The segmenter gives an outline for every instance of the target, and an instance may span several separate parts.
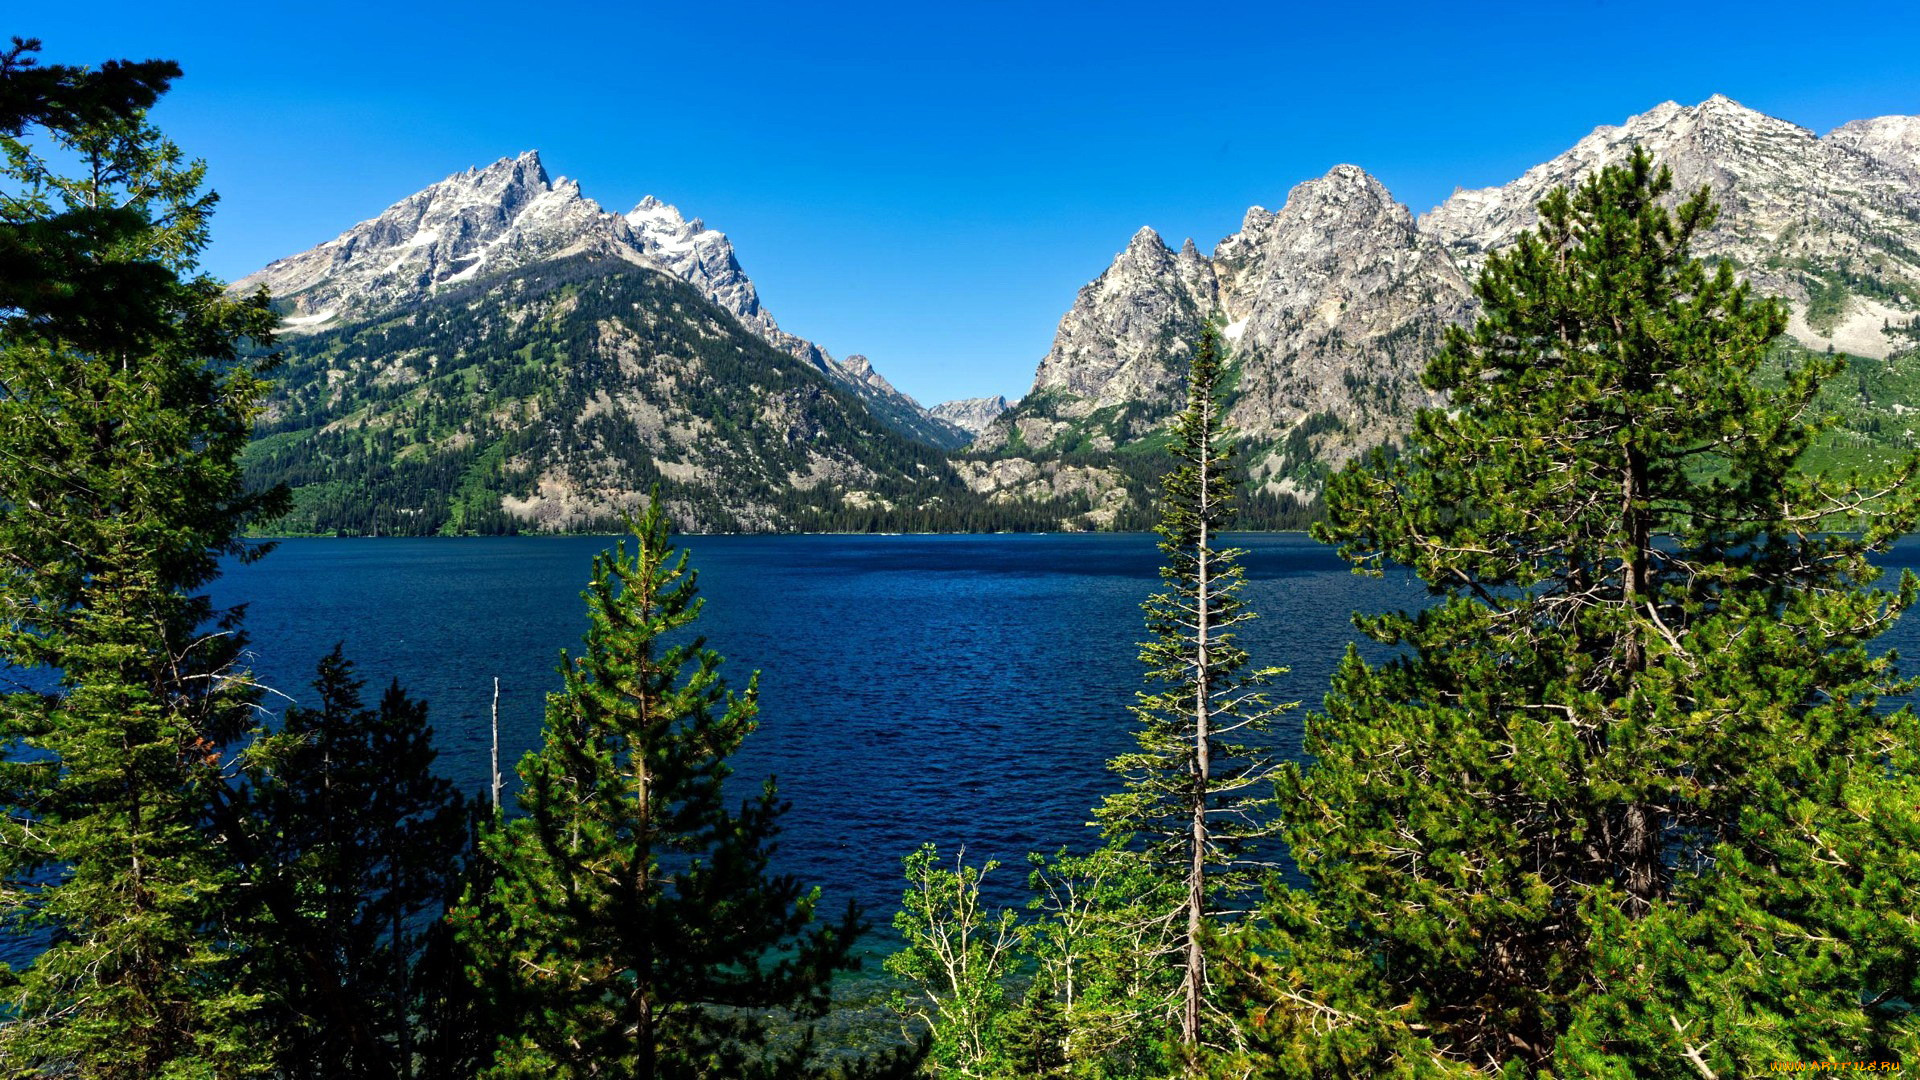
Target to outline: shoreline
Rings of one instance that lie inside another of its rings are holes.
[[[975,531],[835,531],[675,532],[672,536],[689,539],[723,537],[911,537],[1068,536],[1157,536],[1150,530],[1006,530],[993,532]],[[512,534],[392,535],[304,533],[250,534],[243,538],[248,541],[269,542],[300,539],[357,540],[436,540],[561,539],[588,537],[617,538],[631,536],[626,532],[559,532],[540,531]],[[1265,536],[1270,535],[1310,535],[1307,529],[1271,529],[1267,530],[1228,530],[1221,535]]]

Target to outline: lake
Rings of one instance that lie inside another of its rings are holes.
[[[775,865],[823,887],[829,913],[855,898],[876,925],[866,949],[884,949],[903,886],[898,860],[924,841],[1010,864],[987,881],[994,902],[1024,901],[1024,853],[1091,845],[1090,808],[1116,787],[1103,762],[1132,744],[1128,705],[1142,684],[1136,644],[1145,636],[1138,604],[1158,586],[1159,554],[1150,535],[1084,535],[695,537],[686,539],[707,605],[699,623],[736,689],[760,670],[761,726],[735,758],[737,795],[751,794],[770,773],[792,805]],[[576,650],[585,626],[583,590],[593,556],[614,542],[605,536],[529,538],[288,540],[254,566],[231,566],[211,591],[220,604],[247,603],[255,673],[264,684],[309,704],[313,664],[338,640],[368,683],[369,701],[393,677],[430,703],[441,772],[476,795],[488,787],[492,679],[500,678],[503,772],[539,741],[544,696],[560,684],[555,669],[560,649]],[[1354,634],[1350,613],[1420,605],[1425,590],[1402,569],[1379,579],[1356,577],[1326,548],[1297,533],[1233,536],[1248,551],[1245,599],[1261,617],[1241,634],[1256,663],[1289,665],[1273,697],[1306,703],[1279,723],[1282,748],[1297,753],[1303,714],[1323,697],[1329,676]],[[1920,619],[1908,619],[1880,640],[1906,655],[1920,649]],[[1907,540],[1881,561],[1891,570],[1920,568],[1920,539]],[[34,952],[32,940],[0,942],[0,960],[22,963]]]
[[[926,841],[1007,862],[992,891],[1006,903],[1024,899],[1024,853],[1091,843],[1090,810],[1116,784],[1103,762],[1132,745],[1129,705],[1143,682],[1136,649],[1145,635],[1139,603],[1158,586],[1159,553],[1150,534],[950,536],[713,536],[687,539],[706,606],[699,624],[736,689],[760,670],[761,726],[734,759],[736,792],[748,795],[771,773],[791,805],[776,865],[824,887],[831,910],[852,896],[884,927],[901,896],[900,857]],[[488,786],[492,678],[499,677],[503,772],[539,741],[544,695],[558,687],[558,651],[577,651],[585,625],[583,590],[593,556],[614,542],[606,537],[287,540],[259,564],[233,567],[213,590],[219,603],[245,602],[259,680],[301,701],[311,701],[312,665],[338,640],[368,683],[369,701],[392,677],[430,703],[441,772],[476,794]],[[1317,702],[1352,632],[1351,611],[1420,603],[1424,592],[1410,577],[1357,578],[1324,546],[1296,533],[1235,537],[1248,550],[1245,598],[1260,617],[1241,634],[1256,663],[1288,665],[1274,699]],[[1301,709],[1281,720],[1282,744],[1298,749]]]
[[[1138,603],[1158,586],[1159,555],[1151,535],[1090,535],[693,537],[687,541],[707,605],[699,624],[736,689],[760,670],[761,726],[735,758],[737,794],[751,793],[771,773],[792,804],[776,866],[824,887],[829,910],[854,897],[884,931],[903,889],[898,859],[924,841],[1009,863],[991,884],[1002,903],[1024,898],[1024,852],[1090,844],[1089,809],[1116,786],[1103,762],[1131,744],[1128,705],[1142,684],[1136,644],[1145,636]],[[607,537],[289,540],[257,565],[233,567],[213,590],[220,603],[246,602],[260,680],[304,701],[314,662],[339,640],[374,695],[392,677],[431,704],[442,773],[476,794],[487,787],[492,679],[500,678],[503,771],[538,742],[544,695],[558,686],[557,653],[576,649],[585,625],[582,591],[593,555],[613,543]],[[1297,751],[1303,713],[1322,698],[1329,675],[1354,634],[1350,612],[1419,605],[1425,592],[1404,570],[1380,579],[1355,577],[1328,549],[1297,533],[1234,537],[1248,550],[1245,600],[1262,616],[1241,635],[1256,663],[1288,665],[1275,698],[1308,703],[1281,721],[1282,744]],[[1920,623],[1911,620],[1882,640],[1911,654]],[[1920,562],[1920,541],[1909,540],[1884,561],[1896,569]]]

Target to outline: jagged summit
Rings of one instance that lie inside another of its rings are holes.
[[[1844,127],[1822,140],[1809,130],[1716,95],[1693,107],[1666,102],[1619,125],[1599,127],[1566,151],[1501,187],[1459,192],[1420,219],[1420,228],[1447,246],[1469,275],[1494,251],[1537,222],[1534,206],[1554,187],[1571,185],[1642,146],[1673,172],[1676,199],[1707,187],[1723,208],[1717,225],[1694,245],[1702,256],[1727,259],[1760,289],[1795,303],[1791,334],[1807,345],[1882,358],[1895,346],[1885,328],[1904,324],[1914,312],[1909,283],[1920,280],[1920,186],[1913,170],[1899,165],[1912,118],[1883,118]],[[1813,299],[1844,283],[1855,294],[1839,311],[1808,306]]]
[[[1279,211],[1250,207],[1239,232],[1222,240],[1209,258],[1188,241],[1176,255],[1151,228],[1140,229],[1100,278],[1084,288],[1065,316],[1026,400],[981,434],[974,446],[989,449],[1010,444],[1111,446],[1141,436],[1176,407],[1189,346],[1210,314],[1223,315],[1239,373],[1230,422],[1258,438],[1280,434],[1314,413],[1331,417],[1354,445],[1380,436],[1393,408],[1425,402],[1413,351],[1429,339],[1426,324],[1440,325],[1457,315],[1468,290],[1442,249],[1418,234],[1411,214],[1377,179],[1356,166],[1340,165],[1293,188]],[[1381,388],[1372,399],[1351,392],[1357,382]],[[1276,474],[1283,463],[1268,460],[1257,467]]]
[[[1336,201],[1351,197],[1365,198],[1389,203],[1393,202],[1391,194],[1381,182],[1361,167],[1350,164],[1336,164],[1323,175],[1300,183],[1289,194],[1287,203],[1293,203],[1303,197],[1316,197]]]
[[[1345,163],[1293,187],[1279,211],[1248,211],[1241,231],[1220,241],[1212,256],[1221,312],[1240,361],[1239,395],[1228,420],[1249,433],[1273,438],[1317,416],[1315,455],[1337,463],[1359,449],[1395,435],[1411,410],[1432,400],[1417,379],[1438,329],[1461,316],[1469,290],[1443,249],[1419,233],[1411,213],[1375,176]],[[1305,464],[1276,453],[1253,464],[1277,489],[1292,490],[1286,475]]]
[[[1047,418],[1049,425],[1132,400],[1161,400],[1175,389],[1181,374],[1167,361],[1170,353],[1182,356],[1214,303],[1214,280],[1205,258],[1190,248],[1175,254],[1151,227],[1141,227],[1102,275],[1080,291],[1077,301],[1060,322],[1053,346],[1037,370],[1033,391],[1065,410]],[[1059,429],[1052,427],[1025,433],[1028,441],[1043,446]]]
[[[237,291],[264,285],[289,308],[289,325],[296,329],[318,329],[356,315],[370,314],[414,303],[440,287],[579,252],[626,256],[620,235],[608,228],[613,219],[568,179],[551,182],[537,151],[529,151],[455,174],[395,203],[377,216],[308,251],[275,262],[233,284]]]
[[[859,354],[852,354],[839,361],[839,366],[849,377],[875,389],[889,393],[898,393],[895,387],[876,370],[866,356]]]
[[[825,371],[830,367],[825,351],[781,330],[770,313],[762,307],[755,286],[739,265],[731,242],[724,232],[709,230],[700,218],[686,219],[678,208],[649,194],[623,218],[639,251],[675,276],[689,282],[764,339]]]
[[[1421,228],[1470,258],[1502,245],[1535,222],[1533,207],[1551,188],[1575,182],[1604,165],[1624,160],[1635,146],[1643,146],[1675,171],[1676,188],[1693,191],[1703,184],[1727,186],[1742,166],[1794,155],[1799,144],[1814,142],[1812,132],[1753,110],[1717,93],[1694,107],[1666,101],[1620,124],[1599,126],[1560,155],[1534,167],[1513,182],[1499,187],[1460,191],[1420,219]]]
[[[311,250],[276,261],[232,285],[247,292],[264,284],[287,311],[286,328],[294,333],[314,332],[420,303],[442,289],[558,258],[582,254],[655,270],[686,282],[733,316],[745,329],[860,395],[889,426],[943,446],[964,441],[964,431],[936,419],[863,362],[860,371],[835,362],[823,348],[782,330],[740,265],[729,237],[650,194],[624,216],[607,212],[570,179],[551,180],[537,150],[528,151],[449,176]]]

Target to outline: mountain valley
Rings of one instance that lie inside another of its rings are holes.
[[[1190,239],[1176,250],[1144,227],[1069,307],[1023,399],[979,398],[922,407],[858,354],[840,358],[779,328],[724,235],[650,196],[624,216],[604,211],[569,180],[551,181],[534,152],[449,177],[314,249],[274,262],[232,288],[267,288],[286,317],[279,393],[247,459],[254,483],[289,483],[299,508],[280,527],[292,532],[477,532],[605,529],[656,484],[669,494],[679,525],[694,530],[1128,528],[1147,522],[1164,423],[1179,407],[1187,353],[1206,319],[1219,319],[1232,353],[1231,423],[1242,433],[1251,526],[1295,526],[1310,517],[1323,475],[1369,448],[1402,439],[1416,410],[1443,403],[1419,379],[1446,328],[1474,317],[1471,281],[1483,259],[1530,226],[1538,199],[1643,145],[1674,170],[1677,192],[1708,186],[1724,209],[1697,251],[1790,303],[1793,319],[1779,356],[1832,349],[1854,358],[1825,401],[1840,421],[1816,457],[1837,466],[1888,455],[1913,440],[1908,418],[1920,404],[1913,325],[1920,310],[1920,116],[1850,122],[1823,137],[1716,96],[1696,106],[1663,105],[1587,137],[1503,187],[1463,191],[1417,218],[1374,177],[1348,164],[1295,186],[1279,209],[1249,208],[1239,229],[1204,254]]]

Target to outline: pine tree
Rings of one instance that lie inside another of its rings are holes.
[[[1141,647],[1151,691],[1141,693],[1134,711],[1138,749],[1115,757],[1109,765],[1127,786],[1095,810],[1108,843],[1133,855],[1157,886],[1135,899],[1137,920],[1162,929],[1161,944],[1172,978],[1169,1017],[1185,1052],[1198,1050],[1206,1026],[1219,1027],[1228,1010],[1209,999],[1208,940],[1228,906],[1245,901],[1261,873],[1253,859],[1268,832],[1270,756],[1260,741],[1284,706],[1274,707],[1261,690],[1282,668],[1247,669],[1248,654],[1236,644],[1236,629],[1255,617],[1238,596],[1244,581],[1243,550],[1217,546],[1235,503],[1230,435],[1223,425],[1225,365],[1217,328],[1209,324],[1197,345],[1188,376],[1188,407],[1170,426],[1176,468],[1164,477],[1159,546],[1167,561],[1161,573],[1166,588],[1143,604],[1151,640]]]
[[[235,613],[217,614],[199,590],[215,577],[221,556],[257,557],[239,538],[247,523],[280,506],[279,494],[245,495],[237,462],[265,391],[249,345],[270,341],[274,320],[263,298],[228,300],[218,283],[192,272],[215,197],[200,191],[205,167],[189,162],[143,118],[179,71],[171,62],[109,63],[96,70],[34,64],[38,43],[16,39],[0,66],[0,534],[1,660],[29,673],[29,688],[0,698],[0,923],[43,949],[24,970],[0,973],[0,1072],[101,1076],[239,1075],[260,1062],[246,1019],[257,1002],[236,988],[220,925],[233,875],[206,825],[209,804],[226,782],[224,749],[252,723],[254,692],[235,662],[242,644]],[[73,162],[75,176],[55,172],[55,162]]]
[[[482,844],[499,875],[488,896],[470,896],[456,913],[481,983],[506,987],[519,1024],[501,1040],[492,1076],[736,1077],[802,1074],[811,1041],[770,1048],[769,1010],[784,1011],[801,1023],[824,1014],[834,973],[858,965],[848,952],[864,926],[853,906],[832,926],[816,922],[819,893],[768,867],[785,806],[770,779],[758,796],[729,811],[723,793],[728,758],[756,726],[757,678],[738,696],[725,689],[718,654],[683,634],[699,614],[694,574],[668,539],[667,522],[657,497],[634,527],[638,547],[596,557],[587,593],[589,624],[583,656],[562,659],[563,689],[549,697],[543,746],[521,761],[520,816],[493,827]]]
[[[374,709],[366,707],[352,666],[338,646],[317,665],[317,707],[289,706],[279,731],[248,754],[246,880],[240,902],[252,899],[250,920],[241,932],[253,986],[267,998],[264,1011],[277,1040],[278,1067],[284,1077],[386,1077],[415,1075],[414,1025],[429,977],[421,972],[428,936],[461,873],[469,836],[467,800],[435,773],[426,705],[391,684]]]
[[[1244,1027],[1266,1074],[1757,1076],[1772,1063],[1915,1053],[1916,888],[1916,719],[1878,701],[1904,685],[1867,644],[1913,601],[1920,582],[1877,593],[1870,559],[1916,520],[1915,461],[1879,480],[1818,478],[1798,466],[1822,423],[1809,412],[1817,390],[1843,363],[1823,356],[1782,374],[1762,368],[1786,312],[1689,253],[1717,212],[1704,189],[1670,209],[1671,176],[1640,153],[1540,203],[1538,227],[1489,260],[1475,288],[1483,310],[1472,329],[1454,328],[1426,376],[1452,408],[1422,412],[1404,455],[1375,454],[1330,481],[1322,536],[1368,573],[1393,562],[1414,568],[1437,600],[1425,611],[1360,617],[1358,626],[1398,655],[1378,665],[1349,652],[1305,744],[1309,764],[1281,775],[1289,842],[1312,891],[1279,891],[1269,909],[1275,931],[1246,962],[1257,1003]]]

